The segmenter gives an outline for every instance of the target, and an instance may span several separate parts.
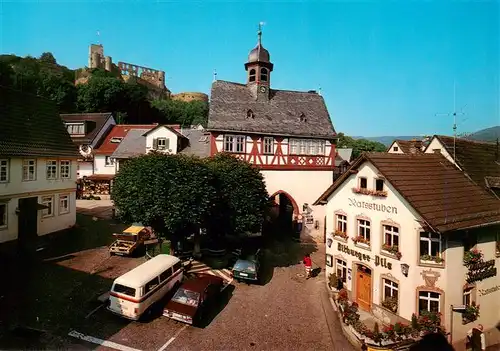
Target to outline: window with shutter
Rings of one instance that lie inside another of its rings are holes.
[[[159,139],[155,138],[153,140],[153,149],[157,149],[158,147],[158,140]]]

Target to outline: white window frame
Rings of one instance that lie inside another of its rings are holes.
[[[113,157],[109,156],[105,156],[105,166],[108,167],[113,167],[115,164],[115,159]]]
[[[289,154],[292,155],[317,156],[324,156],[325,150],[325,140],[309,139],[305,139],[289,138]]]
[[[0,229],[4,229],[8,227],[8,203],[0,203],[0,207],[2,206],[5,208],[4,213],[2,218],[0,218]]]
[[[25,181],[35,181],[36,179],[36,170],[37,164],[36,159],[23,159],[22,164],[22,180]]]
[[[54,217],[54,196],[50,195],[51,196],[42,196],[42,197],[41,201],[43,205],[48,206],[48,208],[44,208],[42,211],[42,218]]]
[[[263,154],[270,155],[274,154],[274,138],[272,137],[264,137],[263,140]]]
[[[393,150],[394,152],[398,152],[399,150],[398,146],[393,146]]]
[[[223,149],[225,152],[236,153],[245,153],[246,145],[246,136],[238,135],[224,135],[223,143]]]
[[[472,294],[473,288],[467,288],[463,290],[463,304],[467,306],[472,304]],[[468,299],[468,303],[467,301]]]
[[[71,161],[69,160],[61,160],[60,163],[60,178],[63,179],[70,179],[71,177]]]
[[[337,258],[335,261],[335,271],[339,279],[341,279],[345,284],[347,281],[347,274],[348,270],[347,268],[347,264],[344,260],[340,259]],[[341,270],[341,274],[339,276],[339,269]]]
[[[70,195],[68,194],[60,194],[59,197],[59,213],[60,215],[69,213],[70,211]],[[65,201],[66,206],[63,206],[63,204]]]
[[[9,182],[10,164],[10,160],[8,159],[0,159],[0,183],[7,183]],[[3,178],[2,174],[6,175]]]
[[[432,257],[436,257],[432,255],[432,243],[438,243],[438,248],[437,257],[441,258],[442,254],[442,245],[441,234],[421,231],[419,233],[419,257],[423,256],[424,255],[428,255]],[[425,253],[421,252],[421,246],[422,242],[427,242],[427,245],[428,253]],[[428,234],[428,236],[423,238],[422,234]],[[434,261],[430,261],[428,262],[432,262]]]
[[[289,154],[295,155],[298,154],[298,143],[297,139],[290,139],[289,142]]]
[[[336,230],[341,231],[345,233],[347,233],[347,216],[342,214],[336,214]]]
[[[57,179],[57,175],[58,167],[57,160],[47,160],[46,163],[46,179],[51,180]]]
[[[438,311],[436,312],[440,313],[441,303],[441,294],[436,292],[430,291],[419,291],[418,294],[418,301],[419,301],[418,305],[419,309],[418,311],[419,315],[421,313],[420,306],[420,301],[426,301],[427,307],[426,312],[431,312],[430,306],[431,302],[432,301],[436,302],[437,300],[438,306]],[[439,296],[437,297],[432,297],[431,294],[435,294]],[[427,294],[427,296],[420,296],[423,294]]]
[[[397,237],[397,244],[398,248],[400,244],[399,241],[399,227],[384,224],[383,227],[383,234],[384,236],[383,241],[384,245],[394,246],[394,238]],[[387,242],[387,238],[388,234],[390,237],[390,241],[392,242]]]
[[[157,149],[160,150],[164,150],[169,149],[169,139],[165,137],[159,137],[161,138],[157,138]]]
[[[382,301],[384,301],[388,298],[394,298],[394,297],[399,300],[399,284],[389,279],[383,278],[383,289],[382,293],[383,299]],[[386,287],[388,287],[390,291],[390,296],[386,296]],[[393,293],[396,292],[396,294]]]
[[[357,236],[361,236],[366,240],[371,243],[371,222],[370,220],[362,219],[357,219]],[[367,238],[367,232],[369,238]]]
[[[69,134],[72,135],[85,135],[85,123],[66,123],[66,127]]]

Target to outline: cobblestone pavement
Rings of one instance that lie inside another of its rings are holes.
[[[112,217],[112,212],[113,204],[111,200],[76,200],[76,211],[81,214],[88,215],[103,219],[108,219]]]

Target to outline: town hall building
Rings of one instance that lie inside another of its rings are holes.
[[[278,220],[295,232],[300,234],[302,240],[324,241],[324,214],[322,206],[312,206],[313,201],[332,183],[336,156],[335,142],[337,137],[326,106],[323,97],[315,91],[294,91],[273,89],[271,84],[274,65],[271,61],[269,52],[262,46],[261,33],[259,28],[257,46],[249,52],[248,61],[244,66],[246,71],[246,84],[217,80],[212,84],[208,125],[207,129],[210,133],[210,151],[211,155],[221,152],[227,152],[258,167],[263,175],[269,195],[274,201]]]

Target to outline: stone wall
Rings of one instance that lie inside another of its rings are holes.
[[[197,92],[181,92],[183,93],[174,94],[170,97],[174,100],[178,100],[186,102],[195,101],[201,101],[208,102],[208,95],[203,93]]]

